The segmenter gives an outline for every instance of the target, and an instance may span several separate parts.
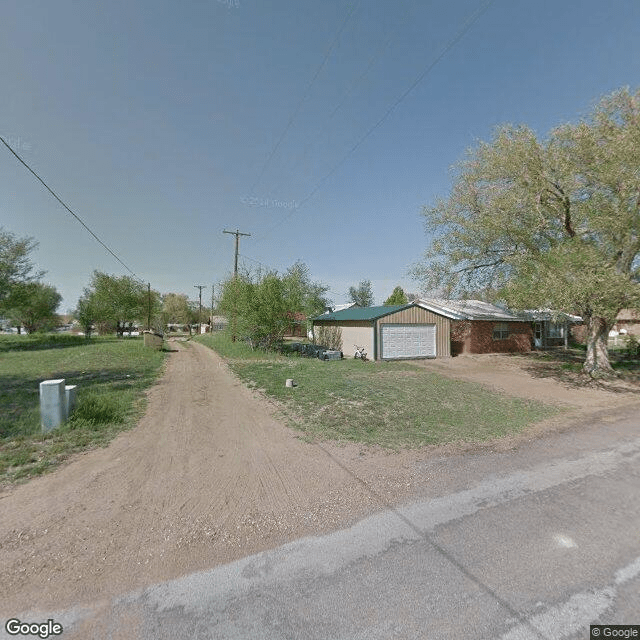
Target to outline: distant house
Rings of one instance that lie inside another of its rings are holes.
[[[210,316],[209,321],[210,326],[212,331],[221,331],[226,329],[228,325],[228,318],[221,316]]]
[[[307,316],[301,312],[287,312],[286,316],[288,324],[284,334],[285,337],[306,337],[307,333]]]
[[[617,314],[616,321],[612,329],[619,333],[625,333],[640,336],[640,311],[632,309],[623,309]]]
[[[359,305],[355,303],[347,303],[345,304],[335,305],[326,308],[324,314],[330,314],[352,308],[359,307]]]
[[[79,326],[73,315],[69,314],[59,314],[57,317],[57,323],[54,331],[61,332],[72,332],[74,328],[78,328]]]

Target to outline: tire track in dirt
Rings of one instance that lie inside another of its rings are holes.
[[[324,450],[303,441],[272,417],[273,406],[240,383],[216,354],[199,344],[182,345],[169,356],[164,375],[150,391],[147,412],[136,428],[117,437],[108,447],[76,456],[68,465],[24,485],[6,489],[0,502],[0,601],[5,613],[38,609],[47,610],[98,601],[143,586],[230,561],[304,535],[332,530],[380,507],[349,473],[330,461]],[[333,448],[338,457],[351,456],[359,474],[373,479],[394,466],[393,456],[384,453],[361,459],[357,447]]]
[[[148,392],[148,410],[136,428],[117,437],[108,447],[82,454],[54,472],[0,493],[0,614],[12,615],[29,610],[52,611],[84,604],[98,605],[110,597],[244,557],[305,535],[322,534],[350,524],[372,512],[416,496],[438,495],[439,486],[449,491],[466,486],[465,474],[451,478],[443,455],[464,451],[455,445],[396,453],[352,445],[308,444],[274,418],[274,405],[241,384],[217,355],[202,345],[191,343],[170,354],[164,374]],[[571,391],[571,400],[590,401],[593,406],[609,406],[620,401],[619,395]],[[490,376],[493,381],[500,361],[491,361],[475,378]],[[469,363],[452,363],[449,375],[469,375]],[[498,451],[513,447],[517,440],[497,443]],[[519,374],[523,391],[529,388],[530,376]],[[507,367],[503,377],[515,377],[517,370]],[[545,392],[554,384],[546,380]]]

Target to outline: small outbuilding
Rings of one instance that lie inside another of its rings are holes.
[[[436,314],[413,303],[406,305],[366,307],[354,307],[319,316],[313,320],[314,331],[321,326],[336,326],[340,328],[342,336],[342,351],[346,357],[353,356],[356,346],[365,348],[369,358],[377,360],[445,357],[450,355],[450,327],[448,318]]]

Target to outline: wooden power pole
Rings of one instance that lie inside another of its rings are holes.
[[[202,289],[206,287],[206,285],[194,285],[194,288],[198,288],[199,290],[199,303],[198,330],[198,334],[202,333],[201,332],[201,325],[202,303]]]
[[[239,243],[239,236],[249,236],[252,234],[239,232],[239,230],[233,231],[224,230],[223,232],[228,234],[235,235],[235,249],[234,272],[234,277],[237,277],[238,271],[238,265]]]
[[[234,272],[234,280],[237,279],[238,271],[239,238],[241,236],[250,236],[251,234],[239,232],[239,230],[233,231],[224,230],[223,232],[228,234],[235,235],[235,249]],[[232,320],[232,342],[235,342],[236,338],[235,331],[236,333],[236,312],[234,309],[234,316]]]

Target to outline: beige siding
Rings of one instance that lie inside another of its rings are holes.
[[[333,326],[337,325],[340,326],[342,333],[342,349],[344,357],[353,357],[355,350],[354,344],[360,347],[364,346],[368,358],[373,359],[373,330],[371,322],[367,321],[362,322],[350,321],[345,321],[341,323],[331,322],[314,322],[314,328],[323,325]]]
[[[378,350],[381,343],[381,333],[382,329],[381,325],[386,323],[395,324],[436,324],[436,357],[446,357],[450,356],[450,320],[444,317],[422,308],[415,306],[391,314],[378,319],[377,324],[377,338]],[[380,357],[379,351],[377,356]]]

